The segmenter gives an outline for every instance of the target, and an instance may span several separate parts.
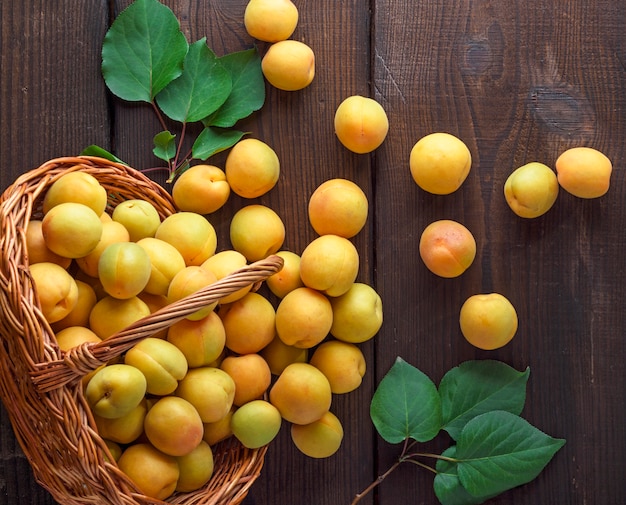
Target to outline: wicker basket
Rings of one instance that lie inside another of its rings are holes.
[[[52,331],[41,313],[37,293],[30,276],[25,241],[25,229],[30,219],[40,217],[42,197],[47,188],[65,172],[80,170],[93,174],[109,192],[109,211],[125,199],[140,198],[151,200],[163,218],[176,211],[171,198],[162,187],[131,168],[95,157],[72,157],[52,160],[18,178],[3,194],[0,200],[0,397],[8,412],[17,440],[31,463],[35,478],[60,504],[164,504],[142,494],[114,463],[103,440],[99,436],[81,388],[80,379],[103,363],[122,354],[138,341],[166,328],[202,307],[245,286],[258,284],[282,267],[282,259],[274,256],[252,264],[191,296],[164,308],[99,344],[87,344],[63,354]],[[249,451],[232,438],[214,446],[215,472],[209,483],[201,490],[191,493],[175,493],[167,502],[174,504],[236,505],[242,502],[261,470],[267,447]]]

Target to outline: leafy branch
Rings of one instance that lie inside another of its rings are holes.
[[[102,50],[102,73],[108,89],[120,99],[131,102],[142,102],[149,105],[156,114],[161,130],[153,136],[153,152],[156,157],[166,162],[170,181],[187,168],[193,159],[204,160],[231,147],[247,133],[233,129],[237,122],[261,108],[265,100],[265,85],[261,68],[261,58],[256,48],[230,53],[219,57],[207,46],[206,37],[190,44],[182,32],[179,21],[171,10],[157,0],[136,0],[119,14],[105,35]],[[184,150],[188,126],[197,122],[202,128],[189,149]],[[90,146],[82,153],[102,156],[118,161],[116,157],[97,146]],[[168,123],[178,124],[178,136],[168,127]]]
[[[352,505],[356,504],[399,466],[404,463],[411,463],[434,473],[434,492],[442,505],[477,505],[508,490],[532,481],[544,468],[566,441],[545,434],[520,417],[526,398],[526,385],[530,371],[520,372],[499,361],[490,360],[468,361],[450,370],[443,378],[438,388],[425,374],[398,357],[395,363],[381,381],[372,399],[370,410],[371,418],[378,433],[388,443],[403,443],[403,448],[396,462],[353,499]],[[427,442],[436,437],[443,429],[456,442],[440,455],[413,451],[418,442]],[[423,462],[424,457],[436,460],[434,468]]]

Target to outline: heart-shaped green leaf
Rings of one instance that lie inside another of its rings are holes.
[[[231,92],[232,82],[229,72],[220,62],[216,56],[206,44],[206,39],[204,38],[188,46],[189,50],[184,61],[184,69],[182,75],[170,83],[156,98],[157,104],[165,114],[173,120],[185,123],[199,121],[215,111],[225,102]]]
[[[479,360],[465,362],[447,372],[442,379],[439,386],[439,391],[442,403],[443,427],[453,439],[457,440],[463,428],[469,420],[478,415],[493,410],[503,410],[519,415],[522,411],[526,397],[526,386],[530,372],[529,367],[523,372],[519,372],[503,362],[492,360]]]
[[[423,442],[433,439],[440,431],[442,422],[440,398],[435,385],[425,374],[398,357],[394,364],[380,382],[373,396],[370,408],[370,416],[380,436],[389,443],[398,443],[410,438]]]
[[[154,146],[153,153],[159,158],[166,161],[171,160],[176,154],[176,149],[175,138],[177,137],[167,130],[159,133],[153,138]]]
[[[565,440],[553,438],[539,430],[517,415],[503,411],[491,411],[473,418],[465,425],[458,440],[456,453],[458,476],[462,485],[472,496],[479,497],[498,494],[512,488],[529,482],[535,478],[549,462],[557,451],[564,445]]]
[[[262,107],[265,100],[265,87],[263,74],[261,68],[261,58],[256,48],[223,55],[219,60],[230,73],[232,80],[232,90],[225,103],[214,113],[203,121],[206,126],[232,127],[238,121],[248,116]]]
[[[239,141],[246,133],[241,131],[220,129],[221,128],[206,127],[198,136],[192,147],[192,154],[195,159],[205,160],[214,155],[231,147]]]
[[[136,0],[119,14],[105,35],[102,51],[102,70],[104,79],[111,92],[124,100],[151,102],[157,94],[182,72],[184,59],[188,49],[188,43],[173,12],[167,7],[156,0]]]

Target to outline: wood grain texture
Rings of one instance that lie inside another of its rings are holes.
[[[377,282],[384,300],[394,299],[394,312],[386,311],[385,329],[378,340],[376,354],[379,377],[399,354],[439,381],[444,371],[467,359],[496,358],[519,368],[532,367],[525,416],[541,430],[567,439],[567,444],[537,481],[494,499],[492,503],[620,503],[625,499],[618,468],[601,462],[621,458],[619,448],[624,446],[624,377],[622,361],[624,320],[624,268],[609,266],[610,250],[623,247],[625,238],[619,224],[624,218],[620,165],[625,145],[613,135],[623,130],[624,80],[617,33],[625,20],[617,4],[546,3],[538,10],[516,3],[479,2],[429,2],[417,9],[413,2],[376,2],[376,44],[375,87],[378,99],[390,112],[390,123],[398,125],[376,157],[376,232]],[[616,171],[610,196],[596,201],[581,201],[562,191],[553,210],[537,220],[522,220],[513,215],[505,203],[501,189],[510,171],[526,162],[540,161],[551,165],[562,150],[580,144],[596,146],[614,159]],[[428,195],[412,185],[406,169],[398,175],[398,166],[406,166],[411,146],[422,136],[433,131],[447,131],[464,139],[473,154],[473,170],[459,192],[445,197]],[[520,329],[512,344],[492,353],[472,349],[460,335],[457,312],[471,293],[497,291],[509,297],[518,310]],[[416,258],[420,232],[430,221],[443,218],[458,219],[472,230],[478,243],[477,261],[460,279],[442,280],[430,274]],[[412,468],[403,468],[379,487],[379,503],[432,503],[432,475]],[[381,445],[381,468],[390,465],[399,449]],[[426,444],[429,449],[442,450],[450,440]],[[397,293],[412,293],[399,300]],[[387,223],[395,223],[391,234]]]
[[[36,0],[25,2],[0,2],[0,123],[2,127],[0,138],[0,186],[3,190],[21,173],[37,167],[47,160],[61,156],[77,154],[91,142],[110,148],[110,123],[105,87],[100,74],[100,54],[101,41],[108,26],[109,10],[106,0],[77,3],[71,0],[48,1]],[[17,443],[3,405],[0,412],[0,503],[10,505],[20,504],[45,505],[54,503],[49,494],[34,481],[29,463]]]
[[[67,0],[51,3],[44,0],[25,2],[2,2],[0,8],[1,30],[1,76],[0,115],[3,127],[0,143],[3,170],[0,174],[2,189],[15,178],[15,173],[39,166],[44,160],[60,156],[77,154],[89,143],[99,143],[109,147],[110,126],[104,85],[99,70],[101,41],[108,25],[108,6],[106,0],[96,0],[80,4]]]
[[[448,369],[468,359],[500,359],[517,368],[532,368],[524,416],[539,428],[568,442],[537,480],[489,502],[495,504],[626,504],[626,490],[622,481],[626,428],[624,424],[626,300],[624,175],[626,112],[626,14],[621,1],[548,0],[532,8],[522,1],[436,0],[418,3],[408,0],[351,0],[312,2],[297,1],[301,18],[293,38],[309,43],[317,57],[316,79],[311,86],[295,94],[267,87],[267,106],[241,123],[241,128],[274,147],[281,160],[281,178],[275,190],[255,201],[272,206],[282,217],[288,230],[285,248],[300,252],[315,235],[307,221],[307,199],[318,184],[331,177],[344,177],[359,183],[371,202],[368,226],[354,240],[362,256],[359,278],[376,286],[383,298],[386,319],[380,335],[363,346],[369,368],[363,385],[357,392],[333,398],[333,410],[344,422],[345,438],[339,454],[324,461],[303,457],[292,445],[287,427],[270,447],[263,472],[245,501],[246,505],[345,504],[394,462],[401,448],[384,443],[376,434],[369,419],[369,404],[374,388],[399,355],[438,381]],[[0,118],[4,133],[0,137],[0,186],[3,190],[17,175],[53,157],[76,154],[88,144],[99,144],[141,170],[158,164],[149,141],[160,128],[150,108],[123,103],[107,95],[99,69],[102,38],[109,23],[131,0],[48,1],[25,0],[0,4]],[[598,200],[580,200],[562,191],[553,210],[532,221],[515,217],[503,201],[502,186],[511,170],[531,160],[551,165],[562,150],[580,144],[598,147],[614,161],[614,171],[610,193]],[[425,194],[413,183],[408,168],[409,150],[420,137],[434,131],[447,131],[464,139],[473,154],[472,172],[459,192],[444,197]],[[243,31],[242,20],[246,0],[163,0],[179,17],[185,33],[193,42],[204,36],[217,54],[250,48],[255,42]],[[457,311],[471,293],[498,291],[512,299],[521,321],[517,337],[503,349],[492,352],[474,350],[460,336]],[[475,264],[459,279],[440,279],[429,273],[418,258],[418,239],[426,224],[440,218],[456,219],[469,226],[476,238],[479,250]],[[350,94],[373,95],[388,111],[391,128],[385,144],[372,155],[354,155],[343,148],[334,136],[332,120],[338,102]],[[4,413],[0,409],[0,504],[52,505],[52,498],[35,482]],[[430,472],[405,464],[360,502],[365,505],[436,504]],[[229,247],[228,224],[233,212],[247,202],[235,197],[210,219],[217,229],[219,248]],[[442,451],[450,441],[442,437],[423,446],[426,451]],[[224,153],[210,161],[223,166]],[[164,183],[164,173],[153,173],[154,178]]]

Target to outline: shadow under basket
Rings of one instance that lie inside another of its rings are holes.
[[[30,275],[25,233],[29,219],[41,219],[43,196],[52,183],[64,174],[73,171],[83,171],[95,176],[108,192],[108,213],[121,201],[137,198],[148,200],[155,206],[162,219],[176,211],[169,193],[141,173],[124,165],[93,157],[69,157],[52,160],[21,176],[1,195],[0,203],[0,397],[7,411],[17,439],[32,467],[35,478],[60,504],[187,504],[236,505],[241,503],[261,471],[267,446],[252,450],[244,447],[232,437],[213,446],[215,469],[211,480],[201,489],[188,493],[175,493],[165,502],[145,496],[116,465],[103,439],[98,435],[92,415],[82,391],[81,378],[109,360],[120,356],[137,342],[166,328],[199,309],[245,286],[256,286],[282,268],[282,258],[275,256],[253,263],[186,298],[163,308],[98,344],[84,344],[65,353],[59,349],[53,332],[42,314],[36,289]]]

